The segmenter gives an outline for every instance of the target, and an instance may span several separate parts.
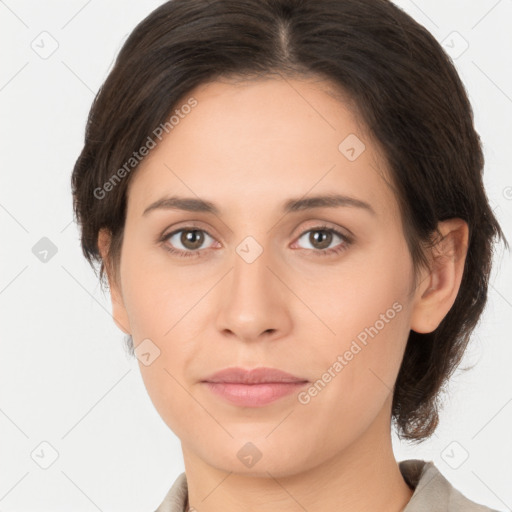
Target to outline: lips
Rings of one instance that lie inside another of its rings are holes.
[[[241,368],[227,368],[211,375],[202,382],[209,391],[236,406],[249,407],[261,407],[293,393],[308,384],[308,380],[274,368],[261,367],[249,370]]]
[[[295,376],[287,372],[273,368],[261,367],[247,370],[238,367],[227,368],[213,374],[203,380],[203,382],[222,383],[254,384],[269,383],[291,383],[308,382],[307,379]]]

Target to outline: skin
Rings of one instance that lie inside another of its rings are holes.
[[[129,186],[126,223],[117,280],[109,273],[114,320],[123,331],[132,335],[135,347],[148,337],[161,352],[148,367],[138,361],[150,399],[166,424],[181,440],[191,506],[202,512],[329,510],[360,511],[400,511],[413,495],[402,477],[392,451],[390,421],[392,392],[410,329],[420,332],[434,331],[454,303],[462,276],[468,232],[466,223],[456,218],[438,224],[444,240],[432,257],[432,269],[423,271],[417,287],[413,281],[412,261],[406,245],[399,210],[379,146],[366,135],[353,111],[320,79],[261,79],[249,81],[216,81],[189,92],[199,103],[142,161]],[[209,391],[200,381],[223,367],[275,367],[315,383],[366,327],[373,326],[397,302],[402,308],[307,404],[299,403],[296,392],[262,407],[251,408],[234,406]],[[282,214],[281,205],[285,200],[335,191],[369,202],[376,215],[356,207],[320,208]],[[151,203],[171,194],[208,200],[220,207],[220,215],[160,208],[142,215]],[[339,254],[318,255],[322,247],[337,248],[346,243],[336,235],[323,245],[309,237],[324,223],[344,234],[353,233],[353,241]],[[337,147],[350,134],[356,134],[367,148],[352,162]],[[247,236],[252,236],[264,251],[250,264],[235,251]],[[159,236],[184,228],[205,230],[203,242],[191,243],[178,235],[159,243]],[[261,452],[261,460],[246,468],[236,454],[249,441]],[[98,241],[103,260],[108,263],[109,232],[101,231]],[[182,257],[168,253],[166,245],[183,251],[200,252],[200,256]]]

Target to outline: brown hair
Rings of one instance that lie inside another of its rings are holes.
[[[453,306],[434,332],[423,334],[411,331],[394,389],[392,412],[400,437],[419,441],[433,434],[438,422],[439,393],[459,362],[486,303],[493,252],[493,239],[498,236],[509,246],[488,203],[482,180],[484,162],[480,139],[473,126],[473,112],[456,69],[432,34],[388,0],[172,0],[163,4],[137,25],[120,51],[113,68],[95,98],[88,117],[84,146],[73,170],[72,187],[76,219],[81,228],[82,251],[90,263],[100,262],[99,279],[103,281],[105,267],[97,246],[99,229],[107,228],[112,236],[107,269],[116,278],[126,212],[126,190],[134,171],[126,170],[126,162],[168,118],[180,99],[198,85],[226,76],[313,75],[329,80],[352,99],[364,124],[382,149],[389,167],[415,272],[428,264],[427,254],[439,221],[461,217],[469,226],[468,250],[460,289]],[[114,173],[124,165],[125,170],[113,181]]]

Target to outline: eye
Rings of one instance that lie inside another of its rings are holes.
[[[189,226],[172,232],[168,234],[163,235],[159,242],[164,242],[164,247],[167,251],[180,257],[201,257],[202,247],[207,239],[216,240],[209,233],[194,226]],[[327,226],[317,226],[306,231],[301,234],[297,241],[299,241],[307,235],[309,235],[305,240],[313,246],[305,249],[312,251],[317,257],[318,256],[340,253],[348,248],[352,241],[348,236],[344,235],[335,229]],[[331,248],[328,247],[337,239],[341,239],[341,243]]]
[[[206,238],[214,239],[204,230],[193,227],[188,228],[183,228],[172,232],[163,236],[161,240],[163,242],[169,242],[164,244],[165,249],[171,253],[176,254],[183,257],[198,256],[200,255],[199,250],[204,243]],[[184,249],[179,248],[175,248],[176,244],[181,244]]]
[[[348,248],[352,241],[349,237],[332,228],[325,226],[318,226],[304,232],[297,240],[297,242],[309,234],[306,238],[306,241],[312,245],[311,249],[315,255],[323,255],[340,253]],[[342,243],[330,248],[329,247],[336,238],[340,239]]]

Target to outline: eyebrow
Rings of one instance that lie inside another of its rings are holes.
[[[284,202],[282,209],[283,213],[288,213],[317,208],[329,208],[346,207],[359,208],[375,216],[376,212],[369,203],[346,195],[329,194],[323,195],[312,196],[305,198],[293,198]],[[174,209],[192,212],[201,212],[210,213],[216,215],[220,215],[220,209],[211,202],[203,199],[188,197],[171,196],[162,198],[152,203],[144,210],[143,215],[147,215],[151,211],[159,209]]]

